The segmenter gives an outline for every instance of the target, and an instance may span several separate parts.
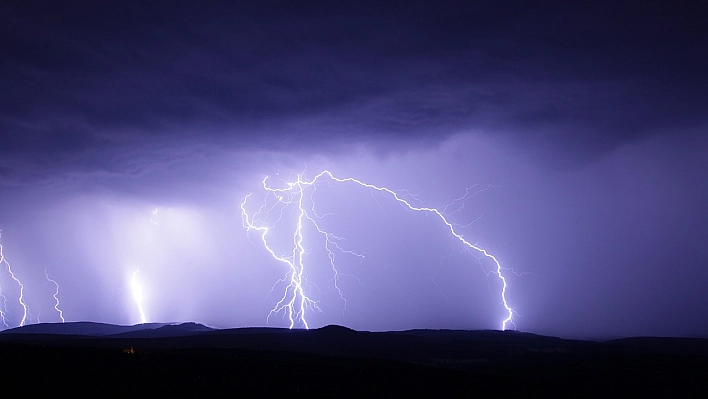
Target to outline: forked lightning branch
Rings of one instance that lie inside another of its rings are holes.
[[[354,256],[362,256],[353,251],[341,248],[338,244],[340,238],[322,229],[318,223],[321,216],[316,213],[312,194],[318,184],[326,182],[349,184],[381,193],[410,211],[430,214],[444,224],[451,235],[466,247],[479,253],[494,264],[492,272],[501,283],[500,301],[503,306],[506,316],[501,322],[501,329],[505,330],[514,325],[513,320],[514,311],[508,304],[506,295],[508,286],[504,270],[496,257],[477,245],[466,240],[455,228],[455,224],[442,211],[435,208],[416,206],[394,190],[369,184],[353,178],[338,178],[325,169],[309,181],[299,174],[295,182],[285,182],[280,188],[269,186],[268,176],[261,182],[266,196],[259,202],[252,198],[254,194],[248,194],[241,204],[243,226],[249,232],[258,233],[265,249],[275,261],[284,264],[287,268],[287,273],[279,282],[285,283],[285,289],[282,296],[269,313],[268,318],[277,314],[282,314],[287,318],[290,328],[297,327],[309,328],[308,314],[313,311],[319,311],[318,303],[308,295],[307,269],[318,266],[308,263],[304,243],[306,239],[304,229],[309,223],[324,240],[324,250],[327,254],[333,275],[334,287],[343,300],[344,296],[337,283],[339,273],[335,264],[335,251],[350,254]],[[294,207],[295,219],[291,229],[292,234],[290,243],[285,251],[281,251],[270,232],[274,225],[281,223],[285,207]],[[455,200],[463,202],[469,196],[469,190],[465,197]]]

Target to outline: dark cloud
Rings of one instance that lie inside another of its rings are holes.
[[[3,6],[2,124],[5,154],[19,151],[28,156],[46,151],[56,153],[91,150],[113,140],[117,146],[145,136],[176,140],[199,133],[204,140],[228,140],[239,145],[274,145],[294,134],[302,136],[302,148],[314,142],[364,142],[377,137],[409,142],[442,140],[465,129],[513,135],[531,143],[547,142],[577,154],[594,154],[665,127],[692,127],[705,122],[706,55],[702,48],[706,38],[701,20],[691,7],[668,7],[659,3],[621,3],[609,5],[522,6],[511,3],[477,5],[466,2],[344,5],[336,3],[311,7],[280,2],[246,4],[177,2],[62,4],[50,2],[22,2]],[[583,150],[572,147],[577,140]]]

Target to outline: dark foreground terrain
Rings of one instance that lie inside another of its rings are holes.
[[[408,396],[469,397],[479,394],[498,397],[528,397],[542,395],[570,397],[596,397],[617,394],[658,397],[684,397],[703,396],[708,388],[708,338],[631,338],[603,342],[568,340],[518,332],[427,330],[377,333],[359,332],[336,326],[309,331],[262,328],[214,330],[195,323],[118,326],[94,323],[67,323],[34,325],[0,332],[0,366],[5,387],[20,387],[24,392],[53,393],[69,392],[80,396],[119,394],[219,395],[223,394],[251,396],[402,397]]]

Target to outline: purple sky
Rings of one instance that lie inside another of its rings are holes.
[[[465,203],[465,208],[449,217],[462,226],[458,231],[521,275],[508,274],[508,300],[519,330],[564,336],[675,335],[708,333],[708,210],[708,75],[707,30],[700,9],[657,2],[613,2],[589,5],[520,6],[512,2],[382,2],[297,6],[287,2],[150,2],[131,6],[120,0],[63,5],[50,1],[19,1],[0,4],[0,228],[4,255],[23,284],[31,322],[59,320],[45,271],[60,284],[59,297],[65,318],[127,324],[141,321],[130,283],[134,271],[143,291],[143,307],[149,321],[197,321],[220,327],[266,325],[268,313],[282,296],[282,286],[272,285],[287,272],[242,225],[240,204],[249,192],[263,199],[262,177],[314,177],[320,170],[415,194],[419,204],[441,208],[473,186],[490,187]],[[335,183],[319,186],[314,197],[329,232],[345,238],[345,246],[367,257],[339,256],[341,300],[331,286],[332,272],[316,235],[307,236],[309,291],[323,311],[309,313],[310,327],[335,323],[366,331],[418,328],[499,328],[503,315],[498,278],[485,276],[478,253],[468,253],[435,218],[405,211],[388,197],[355,186]],[[19,324],[18,288],[3,268],[0,279],[9,325]],[[276,314],[267,325],[287,327],[288,322]]]

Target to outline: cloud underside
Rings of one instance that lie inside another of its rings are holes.
[[[616,11],[568,6],[551,9],[508,9],[503,5],[442,8],[435,5],[307,8],[274,3],[269,7],[184,5],[168,9],[147,6],[136,8],[111,2],[78,6],[5,6],[2,19],[6,36],[0,98],[1,153],[5,175],[23,170],[25,164],[90,165],[100,159],[156,146],[188,147],[195,143],[244,149],[301,150],[308,153],[328,151],[337,146],[367,143],[381,151],[439,143],[456,134],[468,132],[501,137],[575,157],[583,161],[623,143],[670,129],[685,131],[704,124],[708,101],[701,91],[708,79],[700,66],[706,62],[699,31],[689,10],[628,9],[618,4]]]

